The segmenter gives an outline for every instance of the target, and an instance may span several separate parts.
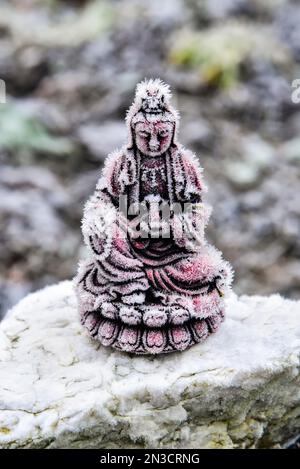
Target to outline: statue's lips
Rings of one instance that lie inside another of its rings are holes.
[[[160,114],[164,112],[164,109],[158,108],[156,109],[144,109],[144,113],[149,114],[156,114],[154,115]]]

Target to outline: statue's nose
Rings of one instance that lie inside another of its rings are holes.
[[[157,108],[158,104],[158,102],[156,98],[150,98],[148,101],[148,106],[150,110],[153,110]]]
[[[156,136],[152,136],[149,142],[149,146],[151,150],[157,150],[159,147],[159,142]]]

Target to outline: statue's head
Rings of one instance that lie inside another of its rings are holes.
[[[135,99],[127,114],[126,120],[129,132],[129,146],[131,147],[135,144],[138,149],[143,155],[154,156],[158,156],[166,152],[171,145],[175,143],[176,134],[179,117],[177,112],[170,104],[170,100],[171,96],[169,86],[165,84],[160,80],[156,79],[141,82],[137,85]]]
[[[150,156],[158,156],[162,154],[167,151],[170,146],[172,142],[174,130],[174,125],[168,122],[139,122],[135,125],[133,129],[134,135],[134,139],[137,147],[142,154]]]

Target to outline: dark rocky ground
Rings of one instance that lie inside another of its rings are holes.
[[[8,103],[0,105],[0,301],[2,314],[26,293],[74,274],[81,249],[80,219],[84,202],[93,190],[105,156],[123,142],[125,129],[123,119],[132,98],[135,83],[145,77],[160,77],[170,83],[174,91],[174,100],[182,112],[181,141],[199,155],[210,188],[207,198],[214,208],[207,235],[232,263],[236,272],[235,289],[238,293],[263,294],[278,292],[288,297],[300,298],[300,214],[299,191],[300,167],[300,106],[291,102],[291,81],[300,77],[300,3],[286,0],[228,0],[220,2],[215,0],[172,0],[144,2],[136,0],[114,1],[3,0],[0,4],[0,78],[6,81]]]

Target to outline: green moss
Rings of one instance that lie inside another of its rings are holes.
[[[174,37],[173,45],[171,48],[169,58],[172,63],[180,67],[198,70],[204,84],[218,86],[224,88],[229,88],[239,80],[241,64],[255,51],[256,56],[267,56],[268,59],[279,61],[284,60],[284,51],[276,43],[276,41],[268,31],[258,32],[249,25],[235,22],[225,24],[202,31],[189,31],[185,30]]]
[[[0,427],[0,435],[1,433],[4,434],[8,434],[12,431],[8,428],[6,427]]]

